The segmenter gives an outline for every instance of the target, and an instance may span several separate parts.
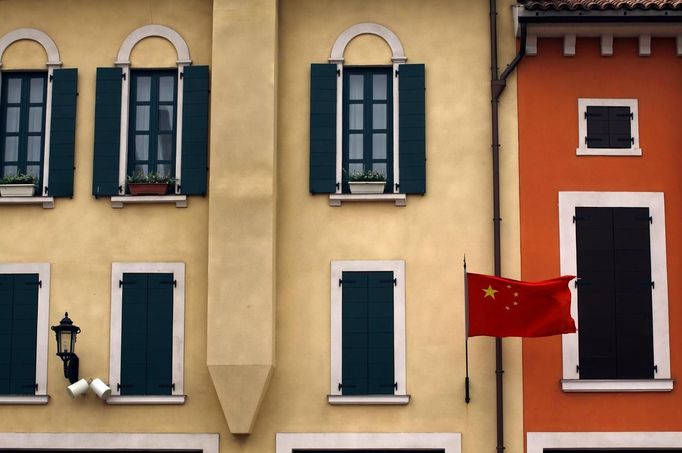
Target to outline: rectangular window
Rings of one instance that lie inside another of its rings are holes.
[[[385,191],[392,192],[393,176],[393,94],[391,68],[349,68],[344,71],[344,90],[343,135],[343,167],[345,175],[343,182],[343,193],[349,193],[348,176],[372,170],[383,174],[386,178]]]
[[[110,376],[112,396],[106,401],[111,404],[180,404],[184,402],[183,385],[184,287],[184,263],[114,263],[112,277],[112,314]]]
[[[333,261],[332,266],[332,379],[329,402],[333,404],[405,404],[410,400],[405,388],[404,283],[404,261]]]
[[[131,71],[130,115],[128,153],[128,175],[139,174],[146,175],[153,173],[166,177],[175,177],[177,86],[177,71],[170,71]]]
[[[46,82],[47,78],[45,73],[35,72],[20,73],[4,72],[2,76],[2,88],[0,108],[0,176],[26,174],[35,177],[37,186],[42,183],[45,134],[46,100],[47,96]]]
[[[564,391],[672,391],[670,375],[667,300],[667,281],[664,204],[662,193],[594,192],[560,192],[559,197],[561,254],[561,274],[577,275],[576,285],[571,285],[573,301],[571,309],[573,317],[577,320],[578,333],[563,335],[563,376],[562,387]]]
[[[46,404],[47,356],[49,297],[49,264],[39,263],[22,263],[20,264],[0,264],[0,323],[3,327],[0,331],[0,404]]]
[[[636,99],[578,99],[579,123],[579,145],[577,151],[577,155],[630,155],[637,156],[642,154],[639,143],[638,122],[638,103]]]

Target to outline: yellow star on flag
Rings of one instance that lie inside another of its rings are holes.
[[[494,290],[490,284],[487,289],[483,289],[481,290],[485,292],[484,298],[489,297],[490,297],[493,299],[495,299],[495,293],[500,291],[496,290]]]

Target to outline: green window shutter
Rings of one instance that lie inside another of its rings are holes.
[[[120,395],[142,395],[146,394],[147,345],[147,274],[131,273],[124,273],[122,283],[122,310]]]
[[[209,66],[188,66],[183,69],[183,122],[182,139],[181,182],[180,193],[188,195],[204,195],[207,190],[207,172],[209,108]]]
[[[147,362],[146,395],[170,395],[172,391],[172,348],[173,326],[173,274],[155,274],[148,274],[147,325]]]
[[[421,64],[404,64],[399,66],[399,162],[400,180],[399,193],[424,194],[426,190],[425,124],[425,66]]]
[[[73,197],[74,160],[77,94],[77,82],[78,76],[77,69],[56,69],[53,74],[52,85],[52,104],[50,142],[49,183],[47,195],[58,197]]]
[[[119,194],[119,174],[120,132],[122,73],[122,68],[97,68],[94,146],[93,181],[92,192],[94,196],[114,196]]]
[[[394,343],[393,320],[393,272],[342,272],[342,394],[347,395],[394,394]]]
[[[337,68],[335,64],[311,64],[310,126],[310,172],[309,189],[311,193],[336,193],[336,138]]]
[[[29,395],[35,393],[35,368],[37,321],[38,291],[39,280],[37,274],[2,274],[0,278],[0,322],[6,327],[0,335],[0,390],[0,394]]]

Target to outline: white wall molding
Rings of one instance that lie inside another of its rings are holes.
[[[405,63],[407,59],[404,52],[402,44],[398,36],[386,27],[382,25],[374,23],[360,23],[352,26],[342,32],[338,37],[333,45],[329,59],[329,63],[343,63],[344,59],[343,55],[347,46],[351,40],[358,36],[365,34],[370,34],[378,36],[385,40],[392,51],[392,63]]]
[[[563,56],[575,56],[576,40],[576,35],[572,33],[566,34],[563,38]]]
[[[621,156],[642,156],[642,150],[640,147],[638,122],[639,118],[638,111],[638,99],[610,99],[578,98],[578,146],[576,149],[576,155],[598,155]],[[587,108],[592,106],[611,107],[628,107],[632,115],[631,126],[631,135],[633,139],[630,148],[589,148],[586,142],[587,132],[587,118],[586,116]]]
[[[666,449],[682,447],[682,432],[527,432],[527,453],[542,453],[547,449],[609,449],[625,450],[634,449]]]
[[[177,64],[191,64],[191,60],[188,47],[186,42],[178,32],[166,26],[153,24],[141,27],[135,30],[128,35],[123,42],[119,50],[115,64],[118,66],[130,66],[130,55],[135,45],[142,40],[149,37],[160,37],[166,39],[174,46],[177,56]]]
[[[350,453],[354,450],[389,450],[393,451],[408,450],[441,450],[445,453],[461,453],[461,433],[456,433],[276,433],[276,448],[275,453],[291,453],[295,451],[336,449],[341,450],[346,450]]]
[[[601,49],[601,56],[613,56],[613,34],[602,34],[600,39]]]
[[[43,47],[47,55],[46,67],[60,67],[62,64],[57,46],[50,36],[40,30],[32,28],[20,28],[9,32],[0,38],[0,68],[2,65],[2,58],[6,49],[15,42],[22,40],[31,40],[36,42]]]
[[[651,56],[651,34],[642,34],[638,36],[639,52],[639,57],[646,56]]]

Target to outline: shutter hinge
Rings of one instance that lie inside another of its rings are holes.
[[[576,373],[580,374],[578,373],[580,373],[580,369],[579,365],[576,365]]]
[[[336,182],[336,188],[337,190],[340,189],[340,182]]]
[[[396,69],[395,72],[395,77],[396,79],[399,75],[399,70]]]
[[[47,195],[49,191],[49,190],[48,186],[44,186],[43,191],[45,196],[46,195]]]
[[[633,112],[630,112],[629,115],[630,119],[633,120],[634,120],[634,116]]]
[[[342,278],[341,280],[340,278],[338,282],[339,287],[341,287],[343,282]]]
[[[393,281],[394,286],[397,286],[397,278],[394,278]]]
[[[341,70],[339,69],[336,70],[337,77],[340,77],[341,73]]]
[[[587,136],[585,136],[585,144],[587,145],[589,144],[589,140]]]
[[[653,369],[655,373],[658,373],[658,369],[657,364],[654,364]]]
[[[588,118],[588,114],[586,110],[584,113],[584,119],[587,119]]]
[[[179,77],[180,75],[180,79],[183,79],[184,77],[184,71],[180,72]]]
[[[655,281],[651,281],[650,283],[651,289],[655,289]]]
[[[119,280],[119,286],[117,287],[121,288],[123,285],[123,281],[121,280]]]
[[[577,288],[579,284],[580,278],[576,277],[574,281],[574,287]]]
[[[400,184],[398,183],[393,184],[395,185],[395,190],[398,191],[400,187]]]
[[[39,280],[38,283],[38,287],[41,288],[42,288],[42,280]]]
[[[121,195],[124,191],[123,186],[121,185],[119,185],[118,187],[118,191]]]
[[[34,389],[37,393],[39,387],[38,383],[35,383],[34,385]]]
[[[338,390],[341,391],[343,387],[344,386],[340,383],[338,383]]]
[[[397,380],[395,383],[394,381],[394,386],[393,386],[396,391],[398,390],[398,385]]]
[[[159,384],[158,387],[161,388],[171,388],[174,392],[175,390],[175,383],[170,383],[172,384]]]
[[[177,280],[174,279],[173,282],[173,287],[177,288]]]
[[[117,383],[116,385],[117,391],[120,391],[121,387],[120,383]]]
[[[54,77],[53,73],[52,75],[51,73],[49,77],[49,82],[52,82]]]
[[[122,72],[122,79],[125,80],[126,80],[126,72]]]
[[[648,219],[650,224],[653,224],[653,217],[651,216],[650,215]]]
[[[633,145],[635,140],[634,138],[635,137],[630,137],[630,141]]]

